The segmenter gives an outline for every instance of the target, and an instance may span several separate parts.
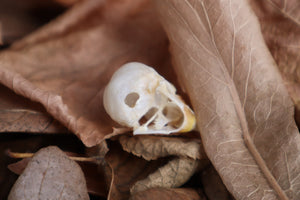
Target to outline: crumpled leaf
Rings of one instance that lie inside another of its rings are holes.
[[[205,151],[224,182],[228,190],[238,199],[248,198],[253,199],[288,199],[300,199],[300,136],[293,118],[293,105],[280,77],[273,60],[264,43],[257,20],[250,8],[247,1],[233,0],[222,1],[218,0],[209,1],[201,0],[192,1],[188,0],[161,1],[157,0],[156,3],[165,29],[170,39],[172,55],[176,71],[190,98],[196,114],[197,121]]]
[[[177,189],[171,188],[153,188],[142,192],[139,192],[134,195],[129,199],[132,200],[151,200],[155,199],[174,200],[201,200],[206,198],[201,196],[193,189],[183,188],[175,188]]]
[[[106,154],[105,159],[108,165],[105,168],[105,173],[107,177],[107,181],[110,186],[109,189],[109,193],[107,199],[110,200],[116,200],[129,199],[130,195],[130,188],[139,180],[145,179],[148,175],[152,173],[169,160],[165,159],[160,159],[151,161],[147,161],[144,159],[137,157],[122,150],[121,146],[116,142],[110,142],[109,149],[111,150]]]
[[[179,187],[186,183],[197,170],[207,164],[206,156],[202,149],[198,139],[196,138],[169,137],[149,136],[144,135],[140,136],[133,136],[123,135],[118,137],[117,141],[121,144],[123,150],[117,150],[116,146],[111,146],[106,158],[108,164],[111,170],[111,175],[112,179],[111,183],[110,198],[114,199],[123,198],[127,198],[126,194],[130,189],[130,194],[133,195],[139,192],[158,187],[163,188],[172,188]],[[149,166],[144,164],[150,161]],[[124,150],[131,154],[124,153]],[[162,160],[165,156],[166,159]],[[124,185],[128,185],[125,188]]]
[[[10,193],[8,199],[10,200],[33,199],[89,199],[86,187],[84,176],[79,166],[76,162],[69,159],[61,150],[53,146],[49,146],[51,147],[44,148],[37,152],[30,162],[28,164],[22,175],[18,179],[14,185]]]
[[[0,82],[17,93],[33,101],[41,103],[52,116],[80,137],[86,146],[92,146],[98,144],[113,131],[111,127],[118,127],[105,112],[102,102],[102,96],[104,87],[115,70],[127,61],[138,61],[153,66],[161,67],[158,71],[164,71],[163,67],[168,67],[167,39],[159,23],[151,5],[148,1],[117,0],[113,1],[94,0],[78,3],[62,16],[31,35],[16,43],[9,50],[3,51],[0,55]],[[172,76],[172,70],[167,68],[168,75]]]
[[[15,93],[4,86],[0,85],[0,123],[0,132],[16,132],[47,133],[67,133],[68,130],[50,116],[40,104],[31,101],[25,98],[15,94]]]
[[[198,167],[200,161],[185,157],[179,157],[171,160],[165,165],[159,168],[159,169],[152,173],[148,175],[145,179],[137,181],[131,188],[130,190],[131,194],[134,194],[138,192],[144,191],[150,188],[155,188],[159,187],[164,188],[174,188],[182,186],[183,184],[187,182],[196,171]]]
[[[174,137],[163,137],[147,135],[138,135],[134,136],[122,135],[119,139],[121,145],[124,150],[137,156],[142,157],[147,160],[154,160],[162,157],[171,156],[187,157],[193,159],[206,159],[205,153],[199,140],[195,138],[193,139]]]
[[[300,49],[300,1],[296,0],[270,0],[266,1],[252,0],[251,2],[254,10],[259,18],[264,38],[275,60],[282,75],[285,84],[293,101],[294,101],[298,114],[300,111]],[[300,122],[298,115],[296,120]]]

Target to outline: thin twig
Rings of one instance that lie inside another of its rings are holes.
[[[98,162],[103,160],[103,158],[98,156],[88,157],[82,157],[72,156],[68,156],[70,159],[78,162],[93,162],[98,163]],[[32,158],[34,155],[34,153],[24,153],[12,152],[9,150],[7,150],[7,155],[12,158],[22,159],[25,158]]]

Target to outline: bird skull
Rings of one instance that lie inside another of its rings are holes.
[[[195,119],[193,111],[184,103],[180,96],[176,95],[176,88],[161,76],[152,68],[137,62],[132,62],[124,65],[118,70],[114,74],[105,89],[103,100],[105,109],[112,119],[122,125],[133,128],[133,134],[168,134],[176,132],[188,132],[195,128]]]

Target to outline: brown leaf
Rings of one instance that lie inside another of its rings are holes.
[[[106,185],[105,176],[103,169],[97,165],[93,163],[87,163],[81,162],[79,164],[85,176],[85,178],[87,186],[88,193],[106,198],[107,197],[108,189],[109,189],[107,183]]]
[[[26,168],[28,164],[31,160],[31,158],[25,158],[17,162],[11,164],[7,166],[9,170],[13,172],[18,175],[22,174],[23,172]]]
[[[54,0],[57,2],[65,6],[71,6],[83,0]]]
[[[25,98],[15,94],[15,93],[4,86],[0,85],[0,95],[1,93],[0,102],[0,132],[16,132],[47,133],[68,133],[68,130],[50,116],[40,104],[31,101]]]
[[[107,199],[112,200],[128,199],[130,196],[130,189],[138,180],[142,180],[159,168],[161,165],[166,163],[166,160],[161,159],[153,161],[147,161],[141,158],[132,155],[122,150],[121,146],[115,142],[110,143],[110,150],[106,155],[105,159],[108,164],[105,171],[107,176],[110,187],[109,192]]]
[[[83,173],[77,163],[71,160],[60,150],[56,147],[52,146],[43,149],[36,153],[26,168],[23,173],[18,179],[14,185],[9,195],[8,199],[12,200],[15,199],[21,200],[19,199],[89,199],[89,197],[86,189],[86,185]]]
[[[34,0],[21,1],[15,0],[1,0],[0,5],[0,30],[2,27],[2,34],[3,44],[8,45],[30,33],[56,16],[61,13],[64,9],[56,4],[53,0],[42,0],[44,1]]]
[[[141,192],[139,192],[134,195],[129,199],[134,200],[151,200],[155,199],[172,200],[205,200],[205,198],[200,196],[194,189],[182,188],[175,188],[177,189],[171,188],[154,188]]]
[[[154,160],[159,158],[174,155],[172,156],[188,157],[192,159],[206,159],[205,153],[199,140],[195,139],[180,138],[172,137],[149,136],[145,135],[139,136],[140,135],[135,136],[131,136],[123,135],[119,139],[121,145],[124,150],[135,155],[143,158],[147,160]]]
[[[111,186],[108,199],[123,199],[128,198],[130,189],[131,195],[153,188],[161,187],[162,188],[173,188],[178,187],[186,183],[199,167],[201,161],[195,158],[202,156],[200,154],[200,144],[196,141],[180,138],[174,138],[153,136],[121,136],[119,140],[123,147],[129,152],[141,157],[139,158],[123,151],[114,142],[114,145],[110,147],[110,150],[106,156],[106,160],[111,170],[110,173],[111,179]],[[177,144],[178,148],[183,148],[182,151],[173,149]],[[190,145],[191,152],[188,152],[188,145]],[[163,160],[160,158],[166,156],[169,156]],[[202,162],[206,165],[208,162]]]
[[[227,190],[222,181],[220,177],[214,168],[212,166],[206,169],[201,172],[201,181],[203,185],[204,191],[209,200],[210,199],[215,200],[213,199],[222,200],[229,200],[233,199]]]
[[[300,1],[294,0],[272,0],[264,1],[252,0],[251,2],[254,10],[259,18],[262,30],[263,35],[268,46],[275,60],[282,75],[285,84],[296,106],[297,111],[300,112],[300,58],[299,54],[300,50]],[[297,122],[300,122],[299,117]]]
[[[164,66],[168,67],[167,40],[151,6],[147,0],[125,0],[108,1],[96,0],[94,1],[84,1],[76,5],[63,15],[35,33],[14,45],[11,49],[0,54],[0,82],[21,95],[34,101],[41,103],[52,116],[79,136],[86,146],[91,146],[100,143],[102,139],[112,132],[112,127],[117,127],[105,112],[102,103],[102,96],[104,87],[115,70],[127,61],[139,61],[152,66]],[[167,69],[170,76],[172,69]]]
[[[195,1],[187,0],[161,1],[157,0],[156,2],[163,24],[171,42],[171,50],[176,70],[190,97],[194,108],[205,151],[221,177],[229,191],[238,199],[246,198],[257,199],[287,199],[286,195],[291,199],[300,199],[300,192],[300,136],[293,118],[293,105],[262,37],[258,22],[247,1],[234,0],[228,1],[212,0]]]
[[[3,45],[3,39],[2,36],[3,38],[2,33],[2,23],[0,21],[0,46]]]

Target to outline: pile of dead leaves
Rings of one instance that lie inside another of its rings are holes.
[[[146,0],[76,0],[18,1],[5,0],[0,3],[0,42],[2,46],[0,53],[0,122],[1,140],[0,199],[166,199],[300,199],[300,135],[295,122],[294,109],[298,120],[300,108],[300,2],[295,0]],[[102,102],[103,91],[113,73],[123,64],[132,61],[138,61],[154,67],[158,72],[177,87],[178,91],[195,110],[198,132],[166,137],[158,136],[134,136],[125,128],[112,121],[105,111]],[[25,158],[18,162],[10,157]],[[9,169],[20,176],[15,175],[6,169],[9,161]]]

